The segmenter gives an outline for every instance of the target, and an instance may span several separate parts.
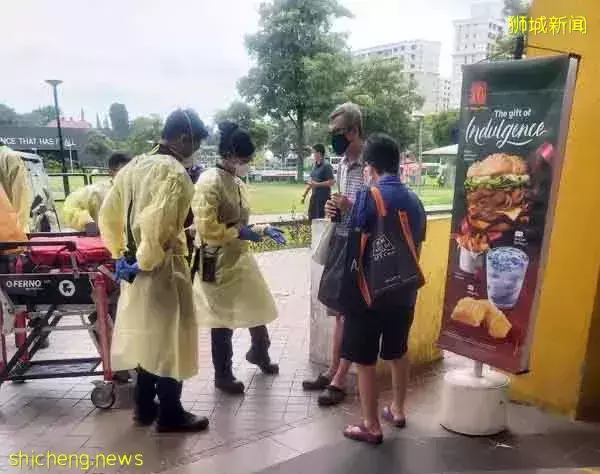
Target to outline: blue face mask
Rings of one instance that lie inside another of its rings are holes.
[[[332,147],[337,156],[343,156],[350,145],[350,141],[346,137],[344,133],[340,133],[333,136],[331,141]]]

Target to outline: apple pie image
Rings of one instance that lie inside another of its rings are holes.
[[[469,297],[465,297],[458,301],[451,315],[451,319],[466,325],[473,327],[479,327],[484,326],[491,337],[497,339],[505,339],[512,327],[512,325],[504,313],[488,300],[479,300]]]
[[[469,297],[467,297],[460,300],[452,312],[451,319],[473,327],[480,327],[485,318],[487,309],[481,305],[479,301]]]

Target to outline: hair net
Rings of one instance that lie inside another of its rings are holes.
[[[208,137],[208,131],[205,125],[196,112],[192,109],[178,109],[170,114],[166,119],[162,134],[162,138],[168,140],[175,139],[182,135],[186,135],[202,140]]]

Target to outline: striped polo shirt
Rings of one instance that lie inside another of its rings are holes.
[[[337,181],[339,193],[348,198],[353,203],[355,202],[357,193],[364,185],[364,165],[361,157],[357,162],[351,163],[345,158],[340,162],[337,174]],[[341,222],[336,229],[336,234],[342,236],[347,236],[350,226],[351,212],[347,212],[342,218]]]

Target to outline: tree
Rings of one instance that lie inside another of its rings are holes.
[[[126,149],[132,156],[134,156],[148,152],[152,148],[153,144],[157,143],[160,139],[163,126],[163,122],[160,116],[156,115],[144,116],[135,118],[131,123],[130,133],[128,139],[122,144],[122,148]]]
[[[258,151],[262,150],[267,143],[269,138],[269,133],[270,127],[259,115],[255,107],[240,101],[233,101],[227,109],[219,111],[215,114],[215,121],[219,122],[227,120],[233,121],[250,132],[255,146]]]
[[[433,141],[436,147],[441,147],[453,144],[452,133],[453,128],[457,125],[459,118],[459,111],[446,111],[437,114],[433,114],[426,117],[426,121],[430,120]]]
[[[398,65],[395,61],[377,60],[358,60],[353,63],[353,70],[348,79],[347,85],[338,98],[338,102],[352,101],[362,108],[364,128],[367,135],[374,132],[384,132],[392,136],[398,143],[401,149],[406,149],[413,141],[415,132],[412,123],[412,112],[422,106],[423,100],[417,93],[413,84],[409,83],[400,71]]]
[[[56,110],[54,106],[50,105],[41,106],[26,114],[21,115],[19,120],[21,124],[29,126],[40,127],[46,126],[51,122],[56,120]]]
[[[0,104],[0,125],[6,126],[7,125],[14,125],[17,123],[18,115],[14,109],[4,104]]]
[[[103,165],[109,156],[115,148],[115,145],[113,141],[103,133],[97,130],[93,130],[87,133],[87,142],[83,151],[84,155],[87,155],[94,164],[99,165]]]
[[[112,126],[113,135],[115,139],[122,140],[128,137],[130,131],[129,118],[127,110],[124,104],[117,103],[113,103],[110,107],[109,111],[110,119]]]
[[[332,108],[331,98],[343,82],[346,62],[342,58],[345,47],[345,36],[332,31],[332,23],[337,18],[350,16],[349,11],[341,6],[337,0],[275,0],[268,3],[262,3],[260,9],[259,32],[246,38],[246,46],[256,64],[238,84],[241,95],[256,106],[261,114],[269,116],[276,120],[289,120],[293,125],[296,133],[295,148],[300,157],[304,158],[305,140],[305,125],[308,120],[317,120],[322,117],[324,109]],[[303,160],[299,159],[297,169],[298,179],[303,180]]]
[[[493,55],[494,59],[498,60],[503,59],[512,59],[516,48],[518,35],[512,35],[506,34],[498,38],[494,46]],[[529,19],[529,2],[525,0],[504,0],[504,8],[503,13],[507,16],[523,16]],[[522,35],[524,38],[525,44],[527,44],[527,32],[523,32]]]
[[[105,116],[103,121],[102,128],[105,130],[110,130],[110,124],[107,116]]]

